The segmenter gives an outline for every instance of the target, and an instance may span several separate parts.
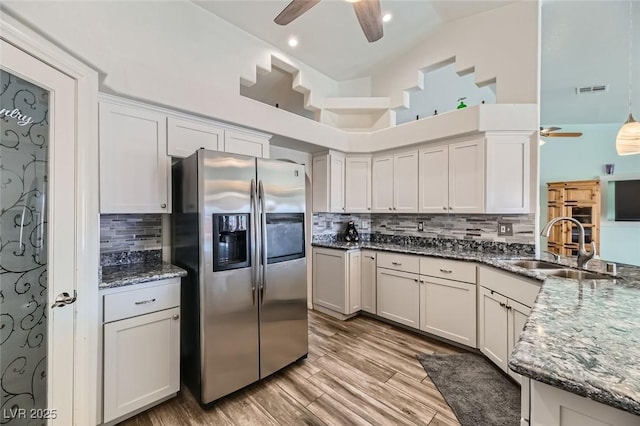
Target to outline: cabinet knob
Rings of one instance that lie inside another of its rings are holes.
[[[178,320],[180,318],[179,314],[175,314],[177,315],[173,315],[172,318],[174,320]]]
[[[446,206],[445,206],[443,206],[443,210],[445,210],[446,212],[447,208]]]
[[[396,207],[393,207],[393,210],[396,210]]]
[[[389,210],[392,210],[392,207],[389,207]]]
[[[453,209],[454,208],[450,207],[447,209],[452,211]]]
[[[371,210],[371,208],[369,207],[367,207],[367,210]]]
[[[163,209],[167,207],[168,206],[164,203],[162,203],[161,205],[161,209],[162,207]]]

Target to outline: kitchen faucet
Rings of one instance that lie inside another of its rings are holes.
[[[592,250],[590,253],[586,251],[585,244],[585,231],[583,226],[576,218],[560,216],[552,219],[545,225],[540,234],[542,236],[548,237],[552,226],[558,222],[564,220],[574,222],[578,226],[579,232],[578,246],[577,263],[578,268],[584,268],[584,266],[590,259],[594,257],[596,250],[595,242],[591,241]]]

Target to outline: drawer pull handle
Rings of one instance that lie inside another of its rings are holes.
[[[146,300],[135,302],[135,305],[142,305],[152,303],[156,301],[156,298],[151,299],[147,300]]]
[[[506,304],[501,302],[499,302],[499,305],[502,307],[506,307]]]
[[[401,266],[402,264],[403,263],[396,262],[392,262],[393,265],[397,266]]]
[[[453,272],[451,271],[453,270],[448,270],[440,268],[440,272],[448,274]]]
[[[375,260],[375,257],[373,256],[365,256],[370,259]]]

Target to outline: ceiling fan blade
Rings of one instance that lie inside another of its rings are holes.
[[[296,19],[315,5],[321,1],[319,0],[292,0],[280,13],[274,20],[274,22],[280,25],[286,25]]]
[[[379,40],[383,35],[383,25],[379,0],[360,0],[353,3],[354,10],[363,31],[367,39],[370,43]]]
[[[583,135],[583,133],[579,132],[550,132],[544,133],[546,132],[541,132],[540,136],[545,137],[579,137]]]

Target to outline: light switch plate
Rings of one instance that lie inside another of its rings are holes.
[[[511,223],[505,223],[499,222],[498,225],[498,236],[513,236],[513,224]]]
[[[369,221],[367,220],[362,220],[361,223],[361,229],[365,230],[368,229],[369,229]]]
[[[424,231],[424,223],[421,221],[418,222],[418,228],[417,226],[418,231]]]

